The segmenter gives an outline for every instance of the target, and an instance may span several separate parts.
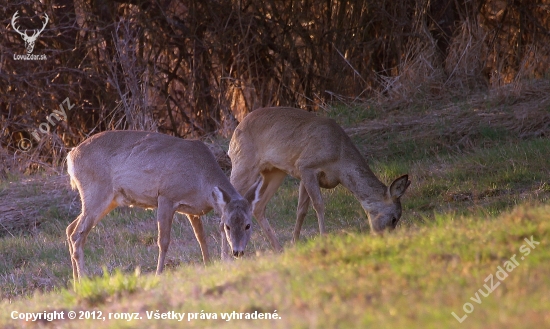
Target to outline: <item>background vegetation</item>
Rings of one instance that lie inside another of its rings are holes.
[[[114,128],[155,130],[182,137],[199,137],[218,132],[227,137],[241,117],[255,108],[272,105],[291,105],[315,111],[337,101],[349,102],[370,99],[393,102],[397,110],[422,96],[425,107],[436,108],[439,101],[528,79],[546,77],[549,69],[550,37],[549,1],[453,0],[362,1],[316,0],[290,1],[251,1],[47,0],[47,1],[0,2],[0,43],[3,47],[0,62],[0,142],[1,172],[11,169],[34,170],[46,164],[58,165],[66,153],[66,148],[77,144],[91,133]],[[23,39],[11,28],[10,20],[18,10],[20,30],[41,27],[44,12],[50,16],[48,25],[37,41],[34,53],[48,55],[46,61],[15,61],[12,55],[24,53]],[[67,97],[76,107],[68,113],[68,121],[59,123],[39,142],[30,135]],[[18,145],[24,137],[33,143],[31,151],[21,154]]]

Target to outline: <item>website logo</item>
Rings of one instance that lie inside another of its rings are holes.
[[[26,30],[23,32],[20,31],[18,26],[16,26],[16,21],[19,17],[18,15],[18,11],[16,11],[12,18],[11,23],[12,27],[14,31],[21,35],[25,43],[25,46],[27,53],[26,55],[22,55],[14,54],[14,60],[46,60],[46,54],[38,55],[33,55],[32,53],[34,49],[35,43],[37,39],[44,30],[49,20],[48,14],[44,14],[45,20],[41,29],[34,29],[32,35],[28,35]]]

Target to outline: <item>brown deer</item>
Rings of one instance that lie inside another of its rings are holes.
[[[214,208],[221,217],[220,229],[222,234],[222,257],[227,259],[230,246],[234,257],[242,256],[251,235],[251,205],[258,200],[260,181],[252,184],[244,199],[230,183],[207,146],[198,140],[186,140],[158,133],[138,131],[110,131],[97,134],[86,140],[68,154],[67,163],[72,186],[78,189],[82,203],[82,212],[66,229],[73,270],[74,283],[85,274],[84,270],[83,247],[90,231],[105,215],[118,206],[137,206],[145,208],[157,208],[159,256],[156,273],[160,274],[163,270],[165,258],[170,242],[170,234],[173,217],[175,212],[187,214],[201,249],[204,262],[209,262],[208,249],[200,217]],[[225,243],[226,238],[229,246]]]
[[[380,233],[387,229],[393,230],[401,217],[401,206],[400,199],[410,184],[407,174],[395,179],[388,188],[373,173],[364,158],[341,127],[332,119],[320,117],[302,110],[291,108],[261,108],[249,113],[237,127],[232,137],[228,154],[232,163],[231,183],[241,193],[252,186],[259,176],[263,176],[263,181],[260,191],[260,199],[254,204],[253,213],[263,231],[267,236],[273,248],[280,251],[282,248],[265,216],[266,205],[288,174],[300,180],[297,216],[293,237],[294,243],[299,239],[300,231],[311,200],[317,214],[320,233],[325,235],[324,205],[320,188],[333,188],[342,183],[360,202],[367,215],[372,233]]]

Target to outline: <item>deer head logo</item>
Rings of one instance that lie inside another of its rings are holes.
[[[42,32],[46,26],[49,20],[48,14],[44,14],[45,18],[46,18],[42,28],[40,30],[36,29],[35,28],[34,32],[32,36],[27,35],[27,30],[24,32],[19,31],[18,27],[14,24],[18,17],[18,11],[16,11],[16,12],[13,16],[11,22],[11,24],[13,28],[17,33],[21,35],[25,43],[25,46],[28,54],[31,54],[34,48],[36,40],[38,37]]]

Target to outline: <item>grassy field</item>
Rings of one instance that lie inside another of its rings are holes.
[[[178,215],[173,226],[167,271],[160,277],[154,277],[157,253],[155,212],[129,208],[117,209],[102,220],[89,236],[86,246],[86,266],[95,277],[82,283],[76,292],[72,292],[72,276],[64,229],[79,214],[80,202],[76,193],[69,190],[67,176],[38,175],[31,177],[11,176],[0,184],[0,210],[7,214],[29,213],[37,219],[37,227],[6,231],[0,239],[0,327],[17,328],[22,326],[140,328],[218,327],[239,328],[509,328],[550,326],[550,204],[550,140],[534,135],[525,137],[505,124],[474,127],[467,144],[449,145],[449,131],[456,131],[456,125],[443,119],[430,139],[412,129],[370,136],[363,127],[383,120],[383,113],[375,111],[343,110],[337,108],[328,114],[346,126],[358,146],[368,154],[374,171],[386,184],[402,173],[409,173],[412,184],[403,199],[403,217],[397,230],[382,237],[371,236],[364,212],[353,196],[342,187],[324,191],[328,236],[319,238],[316,216],[311,208],[304,224],[301,241],[296,246],[290,245],[298,193],[298,181],[288,178],[270,204],[267,214],[285,248],[283,254],[274,254],[262,234],[256,229],[244,259],[229,263],[216,262],[204,268],[198,245],[186,217]],[[212,257],[219,258],[219,238],[215,213],[203,218]],[[46,314],[63,312],[64,320],[27,322],[13,317],[24,316],[26,312]],[[68,320],[69,311],[76,311],[77,320]],[[467,117],[468,106],[464,105],[460,117]],[[161,318],[182,316],[184,326],[176,319]],[[402,143],[406,134],[411,136],[408,143]],[[260,316],[270,319],[247,319]]]

